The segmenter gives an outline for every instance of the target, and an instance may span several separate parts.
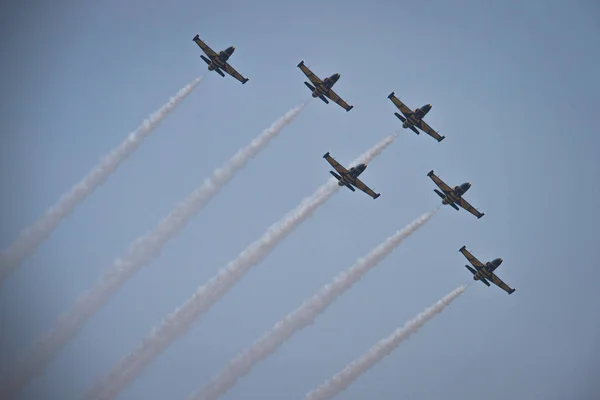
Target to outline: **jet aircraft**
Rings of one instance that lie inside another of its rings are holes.
[[[341,165],[327,152],[323,157],[328,161],[339,174],[339,175],[332,171],[329,172],[338,180],[338,186],[345,186],[354,192],[355,191],[354,187],[355,187],[368,194],[374,199],[377,199],[380,195],[380,193],[376,193],[361,181],[358,177],[365,170],[367,166],[366,164],[362,164],[352,167],[348,170]]]
[[[442,203],[451,206],[458,211],[459,210],[458,206],[466,210],[476,216],[478,219],[485,215],[485,213],[481,213],[476,209],[462,197],[471,186],[471,183],[467,182],[453,188],[451,188],[444,182],[440,178],[435,175],[433,169],[427,174],[434,182],[443,192],[443,193],[434,188],[434,192],[440,196],[443,200]]]
[[[404,104],[401,100],[396,97],[394,91],[387,96],[401,112],[404,116],[400,115],[397,111],[395,114],[403,123],[402,128],[409,128],[418,135],[421,133],[416,129],[417,127],[434,138],[440,143],[446,136],[442,136],[428,125],[423,119],[427,113],[431,110],[433,104],[427,104],[413,111]]]
[[[329,101],[325,98],[327,97],[339,105],[347,111],[349,111],[355,106],[349,105],[334,92],[332,88],[339,79],[341,75],[338,73],[334,74],[322,80],[315,75],[308,67],[304,65],[304,61],[302,61],[297,65],[309,79],[313,85],[305,81],[305,85],[312,91],[312,98],[319,98],[328,105]]]
[[[208,65],[208,71],[215,71],[223,77],[225,77],[223,70],[244,84],[250,79],[244,77],[227,62],[235,50],[235,46],[231,46],[224,50],[218,53],[214,51],[205,43],[200,39],[198,34],[192,39],[196,43],[208,57],[207,59],[204,55],[199,55]]]
[[[471,268],[468,264],[464,266],[473,274],[473,279],[481,281],[489,287],[490,285],[489,280],[497,286],[504,290],[510,295],[516,290],[511,288],[496,275],[493,272],[502,264],[503,260],[502,258],[497,258],[484,264],[481,262],[468,251],[464,245],[459,250],[476,269]]]

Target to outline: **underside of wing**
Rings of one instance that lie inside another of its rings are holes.
[[[477,270],[481,269],[484,265],[474,256],[467,250],[465,246],[464,246],[459,249],[459,250],[467,259]]]
[[[375,199],[381,195],[376,193],[373,190],[363,183],[360,179],[356,178],[354,179],[353,185],[359,189]]]
[[[330,89],[328,93],[326,95],[333,101],[339,105],[347,111],[348,111],[353,108],[353,106],[349,105],[342,99],[331,89]]]
[[[232,76],[244,84],[245,83],[248,81],[248,78],[243,77],[237,70],[227,63],[225,63],[225,71]]]
[[[498,276],[493,273],[491,275],[491,281],[496,285],[507,292],[509,294],[510,294],[516,290],[511,288],[506,284],[506,283],[501,280]]]
[[[465,199],[461,197],[458,202],[459,206],[476,216],[478,218],[480,218],[485,214],[480,212],[475,208],[467,201]]]
[[[342,177],[348,174],[350,172],[340,164],[332,157],[327,152],[324,156],[324,157],[331,165]]]
[[[394,104],[404,115],[408,117],[408,116],[413,114],[413,111],[409,108],[398,98],[394,95],[393,91],[388,97]]]
[[[433,171],[429,171],[428,175],[441,190],[446,194],[452,193],[452,189],[443,181],[440,178],[435,175]]]
[[[322,80],[315,75],[302,61],[298,66],[302,71],[314,85],[318,85],[322,84]]]
[[[193,39],[194,42],[203,50],[205,54],[212,58],[216,56],[217,54],[204,42],[199,38],[199,35],[196,35]]]
[[[442,136],[429,126],[425,121],[421,120],[420,119],[418,126],[422,131],[428,134],[438,141],[438,142],[442,141],[445,137],[446,136]]]

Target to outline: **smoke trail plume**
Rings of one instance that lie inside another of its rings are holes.
[[[315,318],[324,311],[333,301],[356,283],[369,271],[387,256],[405,239],[421,227],[436,213],[437,209],[423,215],[398,232],[388,238],[365,257],[358,260],[352,267],[336,276],[332,282],[322,287],[319,291],[280,321],[249,348],[236,357],[200,391],[190,396],[190,399],[198,400],[217,399],[236,384],[238,380],[250,372],[254,366],[274,352],[287,340],[300,330],[313,323]]]
[[[32,253],[45,240],[64,218],[71,214],[78,205],[99,186],[104,183],[123,161],[139,147],[144,139],[159,125],[161,121],[181,103],[199,84],[203,77],[199,77],[183,88],[163,106],[149,117],[116,148],[109,153],[83,180],[78,183],[53,206],[35,223],[21,232],[17,239],[5,250],[0,255],[0,285],[11,271],[19,267],[23,260]]]
[[[164,319],[160,326],[152,330],[136,349],[120,361],[104,379],[87,394],[86,399],[113,399],[149,365],[175,340],[189,330],[196,319],[206,312],[240,280],[250,268],[264,259],[284,238],[309,217],[341,187],[332,179],[317,190],[312,196],[303,200],[299,206],[269,228],[262,237],[250,245],[225,267],[220,270],[215,277],[202,286],[178,309]],[[369,163],[396,139],[396,135],[391,135],[379,143],[352,164]]]
[[[306,395],[305,400],[330,400],[343,391],[364,373],[389,354],[399,345],[428,321],[438,314],[455,299],[465,291],[468,286],[461,286],[450,293],[442,299],[397,330],[393,334],[382,340],[372,347],[369,351],[359,358],[352,362],[341,371],[323,384]]]
[[[74,306],[65,314],[59,318],[52,331],[35,343],[32,350],[14,371],[13,376],[6,380],[0,389],[0,399],[4,393],[8,397],[21,389],[31,376],[40,371],[76,333],[88,318],[102,306],[133,274],[159,254],[166,242],[182,230],[190,219],[204,207],[234,175],[265,147],[287,125],[302,111],[306,103],[292,109],[238,152],[223,166],[214,170],[212,176],[173,209],[167,217],[162,220],[154,230],[133,242],[128,251],[123,257],[117,258],[94,287],[78,299]]]

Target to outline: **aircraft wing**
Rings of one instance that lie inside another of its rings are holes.
[[[355,178],[352,184],[359,189],[375,199],[379,197],[381,195],[377,193],[376,193],[359,179]]]
[[[337,162],[334,158],[330,156],[329,152],[323,156],[332,166],[341,176],[346,176],[349,172],[347,169]]]
[[[496,275],[493,272],[491,275],[491,281],[497,286],[504,290],[509,294],[513,293],[516,290],[511,288]]]
[[[248,80],[248,78],[243,77],[240,73],[227,63],[225,63],[225,71],[230,75],[238,80],[243,84],[245,84]]]
[[[401,112],[406,116],[412,115],[414,112],[408,107],[399,99],[395,96],[394,92],[392,92],[388,97]]]
[[[298,66],[302,71],[314,85],[318,85],[322,84],[322,80],[315,75],[304,63],[304,61],[301,61],[298,65]]]
[[[477,217],[478,219],[485,215],[485,214],[480,212],[469,203],[463,198],[461,196],[458,202],[458,205],[467,211],[471,213]]]
[[[433,170],[427,174],[434,182],[444,193],[448,194],[452,192],[452,190],[447,184],[434,174]]]
[[[442,136],[428,125],[426,122],[421,119],[417,125],[422,131],[428,134],[438,141],[438,142],[442,141],[445,137],[446,136]]]
[[[342,99],[331,89],[329,89],[329,92],[325,95],[328,97],[347,111],[350,111],[353,107],[354,106],[349,105]]]
[[[478,271],[480,269],[485,265],[482,263],[466,249],[466,246],[462,246],[459,250],[467,259]]]
[[[193,40],[203,51],[207,55],[212,59],[213,57],[217,56],[217,53],[216,53],[204,42],[199,38],[199,35],[196,35],[193,39]]]

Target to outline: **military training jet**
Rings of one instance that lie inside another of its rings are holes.
[[[354,167],[352,167],[348,170],[342,166],[327,152],[323,157],[329,162],[340,175],[339,175],[332,171],[329,172],[338,180],[338,186],[345,186],[354,192],[355,190],[353,186],[370,195],[373,199],[377,199],[380,195],[380,193],[376,193],[357,178],[366,169],[367,165],[365,164],[360,164]]]
[[[489,280],[496,285],[507,292],[508,294],[512,294],[516,289],[511,288],[496,275],[493,272],[502,264],[503,260],[502,258],[497,258],[484,264],[482,263],[469,252],[464,244],[459,250],[476,269],[471,268],[468,264],[464,266],[474,275],[472,279],[481,281],[489,287],[490,285]]]
[[[215,71],[223,77],[225,77],[223,70],[244,84],[250,79],[244,77],[230,65],[228,64],[228,60],[235,50],[235,46],[231,46],[217,54],[205,43],[200,39],[198,34],[192,39],[196,43],[209,58],[207,58],[203,55],[199,55],[208,65],[208,71]]]
[[[434,138],[440,143],[446,136],[440,136],[438,132],[431,128],[423,119],[427,113],[431,110],[433,104],[427,104],[413,111],[409,108],[400,100],[396,97],[394,91],[387,96],[401,112],[404,116],[400,115],[397,111],[395,114],[403,123],[402,128],[409,128],[418,135],[421,133],[415,128],[417,127]]]
[[[305,85],[312,91],[312,98],[319,98],[328,105],[329,101],[325,98],[327,97],[339,105],[347,111],[349,111],[355,106],[349,105],[334,92],[332,88],[339,79],[341,75],[338,73],[334,74],[322,80],[315,75],[308,67],[304,65],[304,61],[302,61],[297,65],[309,79],[313,85],[305,81]]]
[[[459,186],[455,186],[454,189],[451,188],[438,177],[435,175],[433,169],[427,174],[434,182],[443,192],[443,193],[434,188],[434,192],[440,196],[443,199],[442,203],[453,207],[454,209],[459,210],[458,206],[466,210],[476,216],[478,219],[485,215],[485,213],[481,213],[476,209],[462,197],[465,193],[471,187],[471,183],[464,183]]]

